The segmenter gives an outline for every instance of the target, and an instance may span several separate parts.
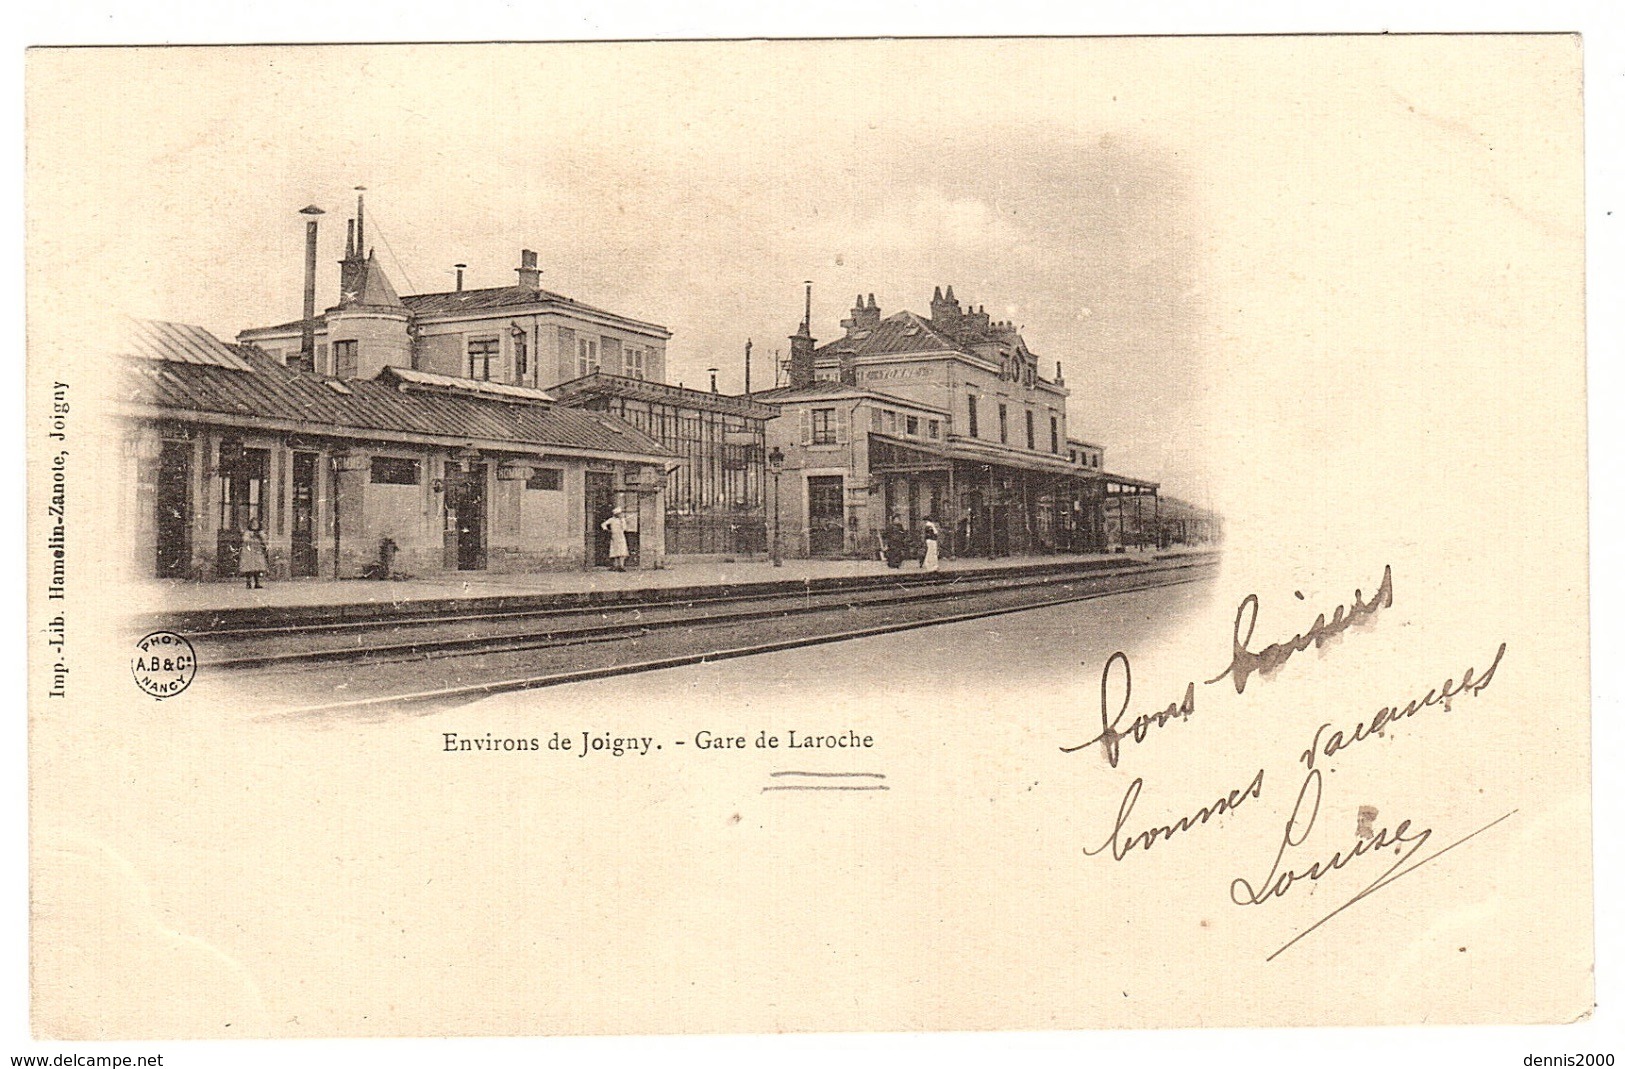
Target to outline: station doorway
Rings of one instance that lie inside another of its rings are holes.
[[[808,552],[812,556],[838,556],[844,549],[845,537],[844,479],[841,475],[807,477]]]
[[[607,566],[611,563],[609,558],[610,534],[600,526],[611,516],[616,503],[613,472],[587,471],[584,478],[584,510],[586,558],[589,567]]]
[[[445,480],[446,527],[444,531],[443,562],[446,569],[465,570],[484,570],[487,566],[486,525],[487,493],[487,464],[470,464],[465,471],[448,465]]]
[[[291,538],[290,571],[293,578],[317,576],[316,512],[317,453],[295,452],[293,456],[291,487]]]
[[[191,539],[192,517],[191,491],[192,451],[191,443],[164,441],[160,453],[156,491],[156,574],[158,578],[185,578],[190,574],[192,551]]]

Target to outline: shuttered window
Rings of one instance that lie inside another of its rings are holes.
[[[831,445],[836,444],[836,431],[835,420],[836,410],[831,407],[811,410],[812,424],[812,436],[811,445]]]

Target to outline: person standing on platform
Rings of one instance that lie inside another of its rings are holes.
[[[939,553],[940,531],[933,517],[926,517],[923,526],[924,550],[921,562],[922,571],[938,571],[939,559]]]
[[[241,546],[239,573],[246,577],[246,589],[262,589],[261,579],[268,570],[268,551],[265,539],[261,531],[259,521],[250,521],[248,530],[244,533]]]
[[[899,521],[894,517],[884,533],[885,560],[889,568],[900,568],[905,552],[906,533]]]
[[[624,572],[628,551],[626,536],[626,525],[622,506],[613,507],[611,516],[601,524],[601,528],[610,534],[609,555],[613,571]]]

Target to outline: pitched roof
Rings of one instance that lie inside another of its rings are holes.
[[[404,389],[440,390],[494,400],[542,402],[549,402],[555,399],[548,391],[497,382],[456,377],[405,368],[385,367],[379,376]]]
[[[567,403],[603,399],[621,398],[647,401],[696,410],[728,413],[748,418],[765,419],[775,418],[778,414],[775,408],[759,401],[756,394],[741,397],[598,372],[555,385],[551,391],[559,400]]]
[[[360,305],[375,307],[401,307],[403,303],[377,260],[375,252],[370,254],[361,267],[359,285],[354,296],[343,294],[341,304],[345,306]]]
[[[674,455],[631,424],[605,414],[557,406],[539,398],[480,396],[478,390],[447,389],[392,368],[373,380],[343,380],[287,368],[249,347],[214,343],[237,357],[243,366],[184,359],[181,355],[130,353],[128,379],[119,397],[125,409],[151,415],[155,409],[172,418],[191,419],[202,417],[266,421],[305,433],[365,437],[370,433],[409,436],[452,443],[481,442],[528,451],[562,449],[655,459]],[[188,328],[208,337],[200,328]]]
[[[883,318],[876,328],[855,331],[851,336],[837,339],[815,350],[815,356],[846,354],[861,355],[943,351],[972,352],[967,347],[922,317],[905,310]]]
[[[514,285],[505,287],[407,295],[399,298],[399,303],[415,316],[433,317],[538,307],[606,317],[654,332],[669,336],[669,331],[663,326],[601,309],[547,290]],[[298,330],[304,320],[295,320],[271,326],[248,328],[241,335]],[[325,326],[327,317],[323,314],[316,317],[318,327]]]
[[[946,414],[946,410],[933,405],[871,389],[824,380],[819,380],[804,385],[781,387],[751,394],[752,400],[771,405],[778,405],[810,401],[865,398],[873,398],[883,402],[930,412]]]
[[[120,355],[249,370],[251,366],[236,346],[227,345],[203,328],[187,324],[127,318],[124,325]]]

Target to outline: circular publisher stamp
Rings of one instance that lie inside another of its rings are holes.
[[[136,683],[140,689],[160,700],[177,695],[187,689],[196,674],[197,662],[194,648],[184,636],[169,631],[155,631],[138,640],[132,662],[132,672]]]

